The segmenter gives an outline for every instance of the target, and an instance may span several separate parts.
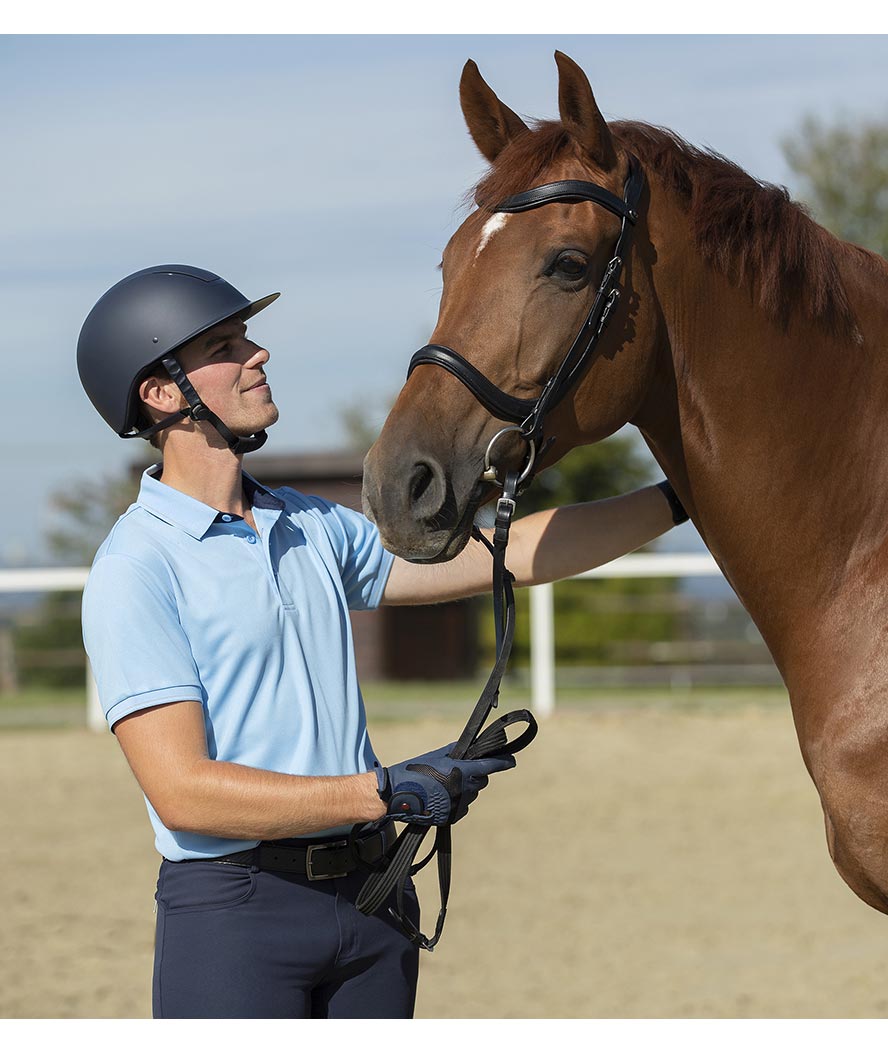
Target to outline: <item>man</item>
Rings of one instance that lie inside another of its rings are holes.
[[[513,757],[456,762],[442,749],[383,769],[370,746],[355,666],[347,611],[385,604],[420,604],[479,593],[490,588],[490,558],[477,542],[446,566],[414,566],[383,551],[374,527],[359,513],[285,488],[273,492],[242,471],[242,455],[261,446],[278,415],[265,371],[270,354],[247,337],[246,321],[280,295],[251,302],[222,278],[194,267],[152,267],[121,280],[100,299],[84,323],[77,350],[81,380],[96,408],[119,436],[148,438],[160,449],[163,463],[145,471],[138,501],[122,516],[98,551],[84,595],[84,637],[107,718],[144,793],[161,856],[154,980],[155,1017],[410,1017],[417,976],[417,949],[384,909],[368,918],[353,906],[368,872],[394,840],[392,817],[435,825],[460,819],[492,774],[515,766]],[[509,564],[520,585],[567,576],[636,548],[673,526],[673,510],[654,486],[618,499],[530,516],[514,524]]]

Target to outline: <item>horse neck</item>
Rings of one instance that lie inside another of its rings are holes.
[[[634,422],[692,512],[701,535],[761,631],[787,681],[812,645],[843,639],[850,607],[870,596],[876,621],[888,627],[882,583],[888,570],[888,445],[881,440],[888,389],[888,359],[882,352],[888,327],[885,283],[870,265],[855,272],[851,260],[844,264],[860,331],[853,336],[833,337],[811,321],[797,316],[785,329],[764,314],[748,290],[736,287],[699,258],[679,214],[650,223],[657,261],[649,274],[661,316],[657,376]]]

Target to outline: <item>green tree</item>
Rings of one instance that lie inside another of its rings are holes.
[[[55,559],[74,566],[89,566],[97,549],[117,519],[136,498],[139,486],[140,468],[132,466],[119,473],[102,478],[78,480],[52,495],[51,505],[56,515],[56,523],[47,535],[47,544]],[[51,593],[44,596],[38,608],[16,626],[13,634],[14,644],[21,666],[20,683],[24,686],[64,687],[82,685],[85,673],[80,621],[81,596],[71,593]],[[146,457],[145,466],[152,461]]]
[[[50,499],[57,523],[47,534],[47,543],[54,557],[74,565],[90,565],[96,551],[118,518],[137,497],[142,469],[153,462],[148,458],[143,462],[129,466],[119,473],[101,478],[80,480],[54,493]]]
[[[826,123],[810,115],[803,122],[798,132],[783,139],[781,145],[787,162],[800,182],[799,196],[809,205],[815,218],[835,235],[888,257],[888,120]]]
[[[559,462],[537,476],[532,485],[522,497],[520,504],[521,514],[553,507],[614,496],[633,490],[651,481],[654,465],[650,456],[641,447],[636,437],[631,434],[618,434],[595,444],[574,449]]]
[[[676,582],[670,579],[607,579],[596,581],[566,581],[555,584],[556,649],[558,666],[609,664],[624,664],[626,647],[674,638],[677,633]],[[596,444],[573,450],[551,468],[537,476],[518,504],[521,516],[542,509],[615,496],[651,483],[656,473],[656,464],[633,434],[619,434]],[[520,666],[529,662],[530,640],[529,598],[525,589],[516,593],[517,619],[512,666]],[[483,617],[484,649],[490,657],[494,650],[493,619]]]
[[[83,652],[80,617],[81,596],[74,593],[51,593],[44,596],[36,609],[16,624],[13,631],[14,646],[19,667],[19,687],[67,687],[83,685],[85,673],[85,656]]]

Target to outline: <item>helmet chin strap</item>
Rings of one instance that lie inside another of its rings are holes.
[[[215,413],[203,404],[196,391],[177,361],[171,354],[161,359],[161,363],[165,368],[182,393],[188,404],[188,408],[180,410],[138,433],[133,433],[131,437],[147,438],[184,418],[189,418],[196,421],[209,423],[216,429],[233,453],[240,455],[253,452],[261,447],[267,441],[267,431],[261,430],[250,436],[236,436]]]

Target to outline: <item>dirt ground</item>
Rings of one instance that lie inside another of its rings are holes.
[[[653,709],[592,714],[560,712],[548,720],[515,771],[496,779],[454,835],[454,885],[446,931],[434,955],[423,954],[418,1018],[882,1018],[888,1010],[888,919],[859,902],[838,878],[827,855],[817,796],[802,765],[787,708],[747,706],[726,711],[673,712]],[[137,1018],[149,1016],[154,884],[158,862],[141,798],[112,735],[76,730],[21,731],[0,734],[0,792],[2,796],[2,883],[6,899],[0,962],[0,1016],[7,1018]],[[396,758],[454,737],[452,720],[433,719],[375,726],[374,743],[382,758]],[[438,907],[435,876],[421,883],[428,927]]]

